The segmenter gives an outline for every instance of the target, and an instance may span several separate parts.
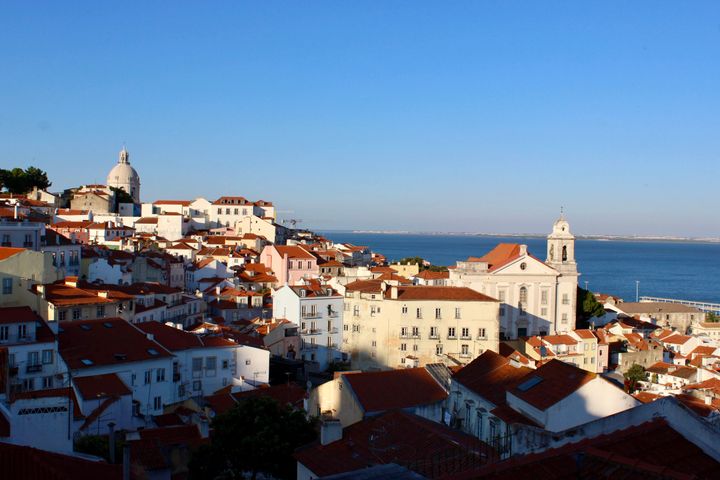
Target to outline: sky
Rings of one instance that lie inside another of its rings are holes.
[[[55,190],[104,181],[124,143],[141,178],[141,200],[209,198],[230,195],[274,201],[282,218],[302,219],[300,226],[321,230],[336,229],[517,233],[547,233],[562,205],[575,233],[704,236],[720,236],[720,2],[714,1],[409,1],[105,2],[4,1],[0,3],[0,168],[36,166],[48,172]]]

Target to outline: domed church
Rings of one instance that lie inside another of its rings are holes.
[[[130,165],[129,158],[129,154],[125,147],[119,153],[118,164],[112,168],[107,177],[107,186],[112,187],[121,188],[132,196],[134,203],[140,204],[140,178],[136,170]]]

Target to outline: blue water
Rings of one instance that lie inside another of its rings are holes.
[[[720,244],[684,242],[606,241],[581,239],[576,241],[576,258],[581,276],[579,285],[584,286],[587,281],[589,290],[617,295],[628,301],[634,301],[636,293],[636,279],[639,283],[639,294],[720,303]],[[369,246],[373,251],[383,254],[391,261],[410,256],[419,256],[437,265],[454,265],[457,260],[463,260],[470,256],[482,256],[500,242],[527,244],[530,253],[544,260],[546,253],[546,242],[544,238],[522,237],[485,237],[444,235],[382,234],[335,232],[326,232],[326,236],[335,241]]]

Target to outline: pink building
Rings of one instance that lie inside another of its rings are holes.
[[[283,284],[296,285],[302,278],[315,278],[319,276],[319,270],[316,257],[300,246],[284,246],[268,245],[262,251],[260,257],[260,261],[269,269],[273,271],[277,280],[277,285],[285,285]]]

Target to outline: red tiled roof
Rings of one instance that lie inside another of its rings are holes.
[[[192,202],[193,201],[185,200],[158,200],[152,203],[155,205],[176,205],[189,206]]]
[[[610,478],[637,479],[662,478],[667,479],[720,478],[720,464],[668,425],[665,420],[659,419],[636,426],[540,453],[517,456],[505,461],[492,464],[468,474],[456,476],[457,480],[481,478],[486,480],[515,479],[572,480],[579,478]]]
[[[470,257],[466,260],[469,262],[484,262],[488,264],[488,271],[493,271],[515,259],[520,256],[520,244],[500,243],[488,253],[481,257]]]
[[[35,313],[30,307],[24,306],[19,307],[6,307],[0,308],[0,324],[31,322],[42,321],[42,318]]]
[[[284,257],[286,254],[289,259],[300,258],[315,260],[317,259],[314,256],[302,247],[298,246],[277,245],[272,247],[279,253],[280,257]]]
[[[466,287],[425,286],[414,286],[402,287],[398,287],[398,300],[404,301],[421,300],[436,300],[467,301],[499,302],[499,301],[486,295]],[[386,291],[386,300],[390,295],[390,286]]]
[[[153,335],[156,342],[160,343],[162,346],[171,351],[180,351],[194,348],[217,347],[236,346],[235,342],[219,337],[203,337],[157,322],[151,321],[137,324],[138,328],[145,332]]]
[[[13,445],[8,443],[0,443],[0,478],[10,480],[14,479],[31,480],[120,480],[122,476],[122,465],[110,465],[103,461],[90,461],[75,456],[59,454],[24,446]]]
[[[61,330],[59,334],[59,347],[60,353],[70,368],[77,369],[91,368],[102,365],[112,365],[130,362],[157,359],[172,355],[158,343],[148,339],[143,331],[124,320],[119,318],[104,319],[65,322],[60,326]]]
[[[438,271],[424,270],[413,276],[416,278],[427,280],[431,280],[448,279],[449,277],[449,271]]]
[[[506,404],[506,391],[517,381],[533,371],[526,367],[516,368],[510,365],[508,359],[492,351],[488,350],[482,354],[453,375],[453,379],[497,406]]]
[[[597,375],[561,361],[553,359],[517,381],[513,387],[509,389],[510,393],[540,410],[545,410],[573,393],[587,383],[595,379]],[[541,380],[528,388],[524,388],[528,381],[536,382],[535,378]]]
[[[349,384],[362,407],[366,413],[431,404],[442,401],[447,397],[447,393],[425,368],[404,369],[376,372],[368,372],[343,375],[345,381]]]
[[[27,249],[22,248],[4,247],[0,247],[0,261],[6,259],[22,252],[26,250]]]
[[[402,411],[391,411],[359,422],[344,429],[342,439],[323,446],[318,443],[299,449],[294,456],[298,461],[316,475],[322,477],[365,468],[371,465],[394,463],[408,465],[425,478],[439,478],[441,473],[444,478],[452,478],[463,470],[476,469],[487,460],[478,458],[481,451],[494,457],[492,449],[476,438],[445,426]]]
[[[131,391],[117,375],[112,373],[110,374],[95,375],[82,377],[74,377],[73,382],[83,399],[89,400],[107,397],[118,397],[131,394]]]

